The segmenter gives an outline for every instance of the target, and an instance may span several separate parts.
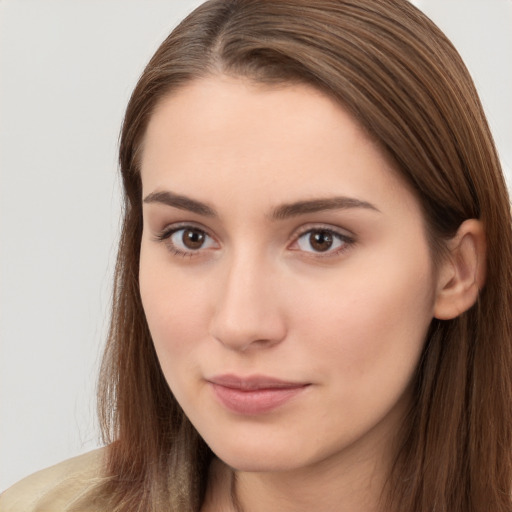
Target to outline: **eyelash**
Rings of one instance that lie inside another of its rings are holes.
[[[324,252],[320,251],[302,251],[310,257],[317,259],[335,257],[343,253],[356,243],[356,239],[329,226],[316,225],[303,228],[297,233],[293,235],[291,245],[298,244],[299,240],[306,235],[317,232],[321,232],[331,236],[333,240],[341,242],[341,246],[334,250],[328,249]],[[199,255],[206,249],[202,247],[196,250],[190,250],[186,251],[179,248],[171,241],[171,237],[178,232],[186,230],[194,230],[213,240],[215,239],[205,230],[197,226],[190,224],[184,224],[182,225],[175,225],[165,229],[155,237],[157,241],[163,242],[171,253],[176,256],[187,257],[191,258]],[[296,251],[301,251],[300,247],[299,249],[289,249]]]
[[[330,226],[322,225],[318,225],[303,227],[298,233],[293,235],[293,244],[298,244],[299,240],[306,235],[316,233],[322,233],[330,235],[332,239],[341,242],[341,246],[333,250],[330,248],[324,252],[320,251],[302,251],[310,257],[318,259],[321,258],[328,258],[335,257],[340,255],[352,247],[356,242],[355,238]],[[291,249],[296,250],[300,251],[300,249]]]
[[[197,226],[190,224],[183,224],[181,225],[177,225],[171,226],[165,229],[155,237],[157,241],[165,243],[168,250],[175,256],[188,257],[190,258],[199,255],[201,248],[196,251],[192,250],[185,251],[179,248],[171,241],[171,237],[176,233],[180,231],[193,230],[202,233],[213,240],[213,237],[210,236],[207,231]]]

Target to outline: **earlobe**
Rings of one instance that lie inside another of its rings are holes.
[[[475,219],[468,219],[461,224],[455,236],[448,243],[449,254],[442,263],[438,273],[437,293],[434,308],[434,317],[443,320],[453,319],[469,309],[476,302],[479,292],[485,283],[486,255],[485,231],[481,222]]]

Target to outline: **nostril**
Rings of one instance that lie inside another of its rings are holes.
[[[230,349],[240,351],[244,351],[251,347],[255,348],[262,347],[268,347],[280,342],[284,339],[286,332],[285,324],[283,319],[275,309],[273,313],[267,311],[252,309],[241,311],[238,308],[236,311],[224,309],[217,310],[212,319],[210,327],[210,333],[213,339]]]
[[[222,281],[217,283],[218,296],[212,311],[209,328],[212,338],[231,350],[245,351],[249,348],[268,347],[280,342],[285,337],[286,329],[276,281],[272,278],[273,274],[268,267],[263,268],[264,260],[257,258],[254,247],[250,248],[246,245],[242,250],[233,251],[231,259],[226,259]]]

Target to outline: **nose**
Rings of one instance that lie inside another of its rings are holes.
[[[283,340],[286,335],[286,325],[283,307],[279,300],[278,288],[279,284],[276,271],[272,269],[272,265],[266,265],[249,257],[240,257],[227,264],[218,287],[219,291],[210,324],[210,334],[227,348],[238,351],[245,351],[251,348],[261,348],[274,346]]]

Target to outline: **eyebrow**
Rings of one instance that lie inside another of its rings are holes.
[[[305,214],[313,213],[332,210],[360,208],[367,209],[379,212],[378,208],[368,202],[353,198],[342,196],[335,197],[300,201],[279,206],[272,211],[271,218],[275,220],[281,220]]]
[[[190,211],[199,215],[210,217],[217,217],[217,212],[213,208],[205,203],[189,198],[189,197],[173,193],[169,191],[160,191],[151,193],[144,199],[144,203],[159,203],[180,209]]]
[[[271,220],[283,220],[302,215],[331,210],[361,208],[379,212],[378,208],[368,202],[353,198],[342,196],[299,201],[278,206],[273,209],[270,215]],[[186,196],[167,191],[159,191],[151,193],[143,199],[143,203],[158,203],[195,213],[202,216],[211,217],[217,217],[218,215],[215,209],[207,204],[190,198]]]

